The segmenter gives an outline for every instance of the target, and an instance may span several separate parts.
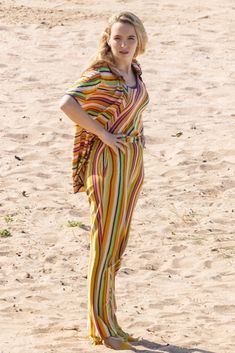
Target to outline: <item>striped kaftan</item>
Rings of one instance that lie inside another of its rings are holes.
[[[142,72],[138,62],[134,61],[132,65],[136,75],[136,87],[132,88],[128,87],[123,77],[114,69],[107,65],[94,69],[89,70],[65,92],[80,102],[84,110],[106,129],[115,134],[122,134],[122,138],[127,142],[124,153],[119,149],[118,155],[114,153],[112,149],[95,136],[76,126],[73,155],[73,182],[74,192],[85,190],[88,197],[91,215],[90,254],[88,274],[88,324],[89,336],[94,344],[100,344],[104,338],[111,336],[120,336],[127,340],[128,334],[124,332],[118,324],[116,315],[115,284],[115,277],[121,265],[122,257],[127,245],[130,232],[131,219],[144,178],[143,157],[143,128],[142,113],[149,101],[149,97],[144,83],[141,76]],[[89,154],[81,170],[78,165],[83,160],[80,151],[85,145],[89,147]]]

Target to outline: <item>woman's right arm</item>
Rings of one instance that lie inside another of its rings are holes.
[[[106,144],[112,148],[114,152],[118,154],[118,148],[125,152],[124,148],[125,142],[118,138],[119,135],[112,134],[103,128],[99,123],[92,119],[89,115],[74,98],[67,94],[65,94],[62,98],[59,105],[60,109],[76,124],[80,126],[86,130],[94,134],[101,140]]]

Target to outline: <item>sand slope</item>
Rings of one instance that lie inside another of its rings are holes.
[[[1,77],[0,110],[1,115],[0,194],[0,230],[8,230],[13,236],[0,239],[0,353],[62,353],[111,351],[103,346],[93,346],[83,338],[86,333],[87,297],[87,271],[89,248],[89,210],[85,194],[72,195],[71,162],[73,125],[59,110],[59,101],[67,87],[79,77],[81,69],[97,48],[99,37],[109,15],[114,11],[125,9],[135,12],[144,22],[150,38],[147,54],[140,58],[151,101],[144,115],[147,146],[145,153],[145,182],[134,216],[129,244],[117,282],[118,319],[125,330],[143,337],[144,341],[135,349],[140,352],[200,353],[231,353],[235,351],[235,300],[234,231],[235,211],[234,146],[235,106],[234,92],[235,72],[234,68],[235,4],[231,1],[164,1],[96,1],[18,1],[0,1]],[[69,221],[82,222],[76,227],[69,227]]]

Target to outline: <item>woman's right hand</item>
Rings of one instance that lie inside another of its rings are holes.
[[[116,154],[120,153],[118,151],[119,148],[124,154],[125,152],[125,148],[123,147],[127,146],[127,142],[122,140],[121,137],[124,135],[122,134],[115,134],[111,133],[104,129],[99,135],[100,140],[107,145],[112,148],[112,149]]]

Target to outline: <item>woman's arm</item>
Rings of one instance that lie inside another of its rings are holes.
[[[96,135],[97,137],[114,150],[114,152],[118,154],[118,148],[125,152],[124,148],[125,142],[118,138],[119,135],[113,134],[104,129],[101,125],[91,118],[81,106],[74,98],[67,94],[65,94],[62,98],[59,105],[60,109],[76,124],[77,124],[86,130]]]

